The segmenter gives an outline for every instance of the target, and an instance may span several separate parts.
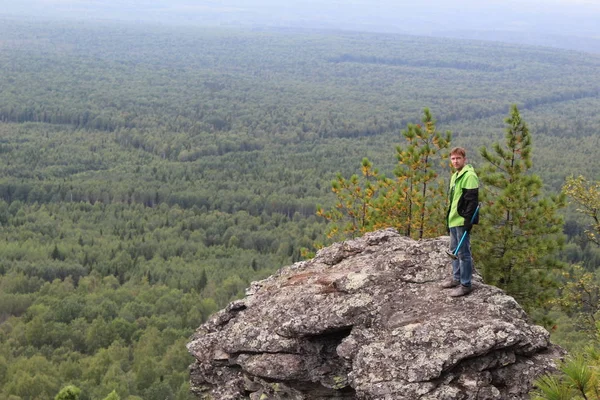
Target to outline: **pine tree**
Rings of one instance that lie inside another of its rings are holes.
[[[482,224],[473,237],[474,256],[479,270],[487,283],[498,286],[514,297],[526,309],[544,304],[554,284],[550,271],[559,266],[555,256],[564,241],[561,232],[563,222],[557,211],[566,205],[564,193],[557,196],[545,196],[542,192],[543,183],[538,176],[529,172],[532,166],[532,140],[527,125],[522,119],[516,105],[513,105],[509,117],[504,120],[507,124],[504,147],[497,143],[493,147],[494,153],[489,152],[485,147],[481,149],[481,155],[488,164],[480,173],[480,180],[483,184],[482,197],[484,204],[482,211]]]
[[[59,250],[57,245],[55,243],[55,246],[51,254],[51,258],[54,260],[59,260],[63,261],[64,260],[64,256],[60,250]]]
[[[340,236],[356,236],[372,230],[393,227],[403,234],[416,239],[437,236],[445,232],[445,185],[438,177],[438,172],[446,165],[447,151],[450,144],[451,132],[442,134],[436,130],[435,121],[426,107],[421,124],[408,124],[407,129],[401,133],[408,143],[405,147],[400,146],[396,147],[398,163],[394,173],[394,179],[381,175],[367,158],[363,159],[361,168],[362,176],[354,175],[348,180],[339,175],[332,184],[332,190],[336,195],[338,200],[334,209],[327,211],[318,206],[317,214],[333,222],[328,233],[329,238]],[[336,224],[341,221],[342,227]]]
[[[379,187],[379,176],[378,171],[373,169],[372,163],[366,158],[364,158],[361,165],[362,179],[358,175],[354,175],[349,179],[345,179],[339,172],[336,178],[332,183],[332,191],[337,195],[337,201],[335,206],[332,210],[326,211],[319,206],[317,208],[317,214],[334,223],[328,228],[327,235],[330,238],[345,237],[354,237],[372,230],[373,218],[374,211],[373,204],[374,199]],[[339,221],[343,224],[338,225]]]
[[[559,364],[559,370],[557,374],[551,375],[545,375],[535,381],[536,388],[532,392],[532,399],[537,400],[564,400],[581,399],[596,400],[600,399],[599,385],[598,376],[596,372],[598,367],[597,350],[592,348],[588,348],[586,356],[580,354],[570,357]]]
[[[200,292],[205,288],[208,282],[207,274],[205,269],[203,269],[200,276],[197,286],[197,290]]]
[[[445,186],[442,180],[438,179],[438,171],[446,167],[451,136],[449,130],[444,134],[437,131],[435,122],[429,109],[425,108],[421,124],[409,124],[402,134],[408,143],[406,147],[396,146],[398,164],[394,172],[396,179],[395,183],[387,185],[388,190],[382,191],[383,195],[378,197],[379,220],[375,224],[376,228],[390,223],[406,236],[418,239],[442,235],[445,231]]]

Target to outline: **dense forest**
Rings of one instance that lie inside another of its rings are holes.
[[[346,177],[358,172],[363,156],[373,160],[385,174],[394,171],[396,146],[407,123],[418,123],[425,107],[431,108],[440,129],[453,131],[452,144],[466,146],[475,168],[482,162],[477,149],[501,138],[509,105],[518,104],[533,133],[533,171],[542,177],[546,193],[558,193],[569,175],[584,175],[595,181],[600,175],[600,113],[600,56],[548,48],[382,34],[201,28],[3,19],[0,24],[0,398],[12,399],[53,399],[67,384],[81,388],[81,399],[189,399],[187,366],[192,361],[184,346],[189,336],[209,315],[243,293],[250,281],[262,278],[327,244],[327,221],[316,215],[317,205],[332,206],[331,182],[339,172]],[[572,207],[565,211],[568,242],[561,257],[592,271],[600,265],[600,251],[584,239],[584,220]],[[562,322],[554,335],[565,347],[585,340],[558,310],[553,316]]]

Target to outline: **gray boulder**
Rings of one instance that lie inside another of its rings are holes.
[[[285,267],[267,279],[252,283],[245,298],[231,303],[199,328],[188,344],[188,351],[197,359],[191,367],[192,390],[200,399],[440,399],[526,399],[534,378],[555,368],[555,360],[563,356],[563,350],[549,342],[549,334],[544,328],[531,324],[526,314],[516,301],[501,290],[484,284],[479,276],[475,276],[474,291],[466,297],[450,298],[448,290],[440,289],[440,283],[451,275],[450,259],[445,253],[449,243],[448,237],[417,241],[399,235],[395,230],[389,229],[366,234],[360,238],[335,244],[318,252],[314,259]]]

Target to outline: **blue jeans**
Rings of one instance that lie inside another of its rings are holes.
[[[460,282],[463,286],[471,287],[472,271],[472,260],[470,244],[470,234],[467,233],[460,247],[458,254],[458,259],[452,261],[453,279]],[[450,249],[453,254],[462,237],[465,230],[463,226],[450,228]]]

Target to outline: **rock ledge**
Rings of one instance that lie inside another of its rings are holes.
[[[399,235],[396,231],[389,229],[367,234],[357,239],[335,244],[318,252],[314,259],[285,267],[269,278],[252,284],[243,300],[234,301],[199,328],[188,345],[188,350],[197,360],[191,367],[192,391],[202,399],[429,399],[526,399],[534,378],[555,368],[554,360],[562,356],[564,351],[550,343],[548,331],[530,323],[526,314],[514,299],[499,289],[485,284],[476,275],[472,294],[462,298],[451,298],[438,285],[450,275],[450,261],[445,252],[448,246],[448,237],[417,241]]]

